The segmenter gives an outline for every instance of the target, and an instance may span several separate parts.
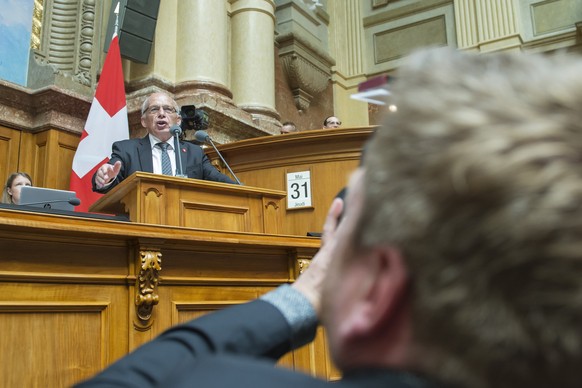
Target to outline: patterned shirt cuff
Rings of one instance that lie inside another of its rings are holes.
[[[316,313],[308,299],[288,284],[285,284],[272,291],[260,297],[260,298],[276,307],[284,317],[288,323],[291,329],[291,343],[293,350],[312,341],[315,337],[318,320]]]

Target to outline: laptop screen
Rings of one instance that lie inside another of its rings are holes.
[[[42,208],[64,210],[74,210],[75,204],[79,205],[79,201],[76,197],[76,193],[74,191],[60,190],[47,188],[28,186],[23,186],[21,189],[20,201],[19,205],[24,206],[38,207]]]

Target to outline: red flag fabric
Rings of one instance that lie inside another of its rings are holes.
[[[103,194],[93,193],[91,180],[93,175],[98,168],[109,160],[112,142],[129,138],[129,131],[124,83],[118,37],[114,36],[111,42],[103,67],[100,78],[80,142],[74,157],[70,182],[70,190],[76,192],[77,196],[81,201],[80,205],[75,208],[76,211],[88,211],[89,207]]]

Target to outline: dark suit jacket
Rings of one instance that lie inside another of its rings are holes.
[[[432,386],[428,381],[418,376],[404,372],[374,369],[357,371],[347,374],[341,381],[332,383],[284,368],[273,367],[274,361],[290,350],[291,332],[289,325],[279,310],[269,303],[262,300],[255,301],[216,312],[175,327],[118,361],[95,377],[78,385],[83,388],[94,387],[205,387],[275,388],[280,387],[298,388],[325,387],[391,387],[426,388]]]
[[[101,189],[97,189],[95,183],[95,174],[93,175],[92,184],[93,191],[106,193],[136,171],[153,172],[153,166],[151,144],[148,136],[144,137],[145,138],[124,140],[113,143],[111,159],[108,163],[113,165],[117,160],[122,162],[121,170],[115,180],[108,186]],[[180,147],[184,172],[189,178],[201,179],[219,182],[236,184],[236,182],[220,172],[213,166],[201,147],[188,142],[180,142]]]

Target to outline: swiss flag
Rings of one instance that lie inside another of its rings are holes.
[[[83,132],[73,162],[70,183],[70,190],[76,192],[77,196],[81,201],[80,205],[75,208],[76,211],[88,211],[89,207],[103,194],[93,192],[91,181],[93,175],[100,166],[108,161],[113,142],[129,138],[128,120],[123,76],[118,38],[116,34],[112,40],[104,63],[101,75]]]

